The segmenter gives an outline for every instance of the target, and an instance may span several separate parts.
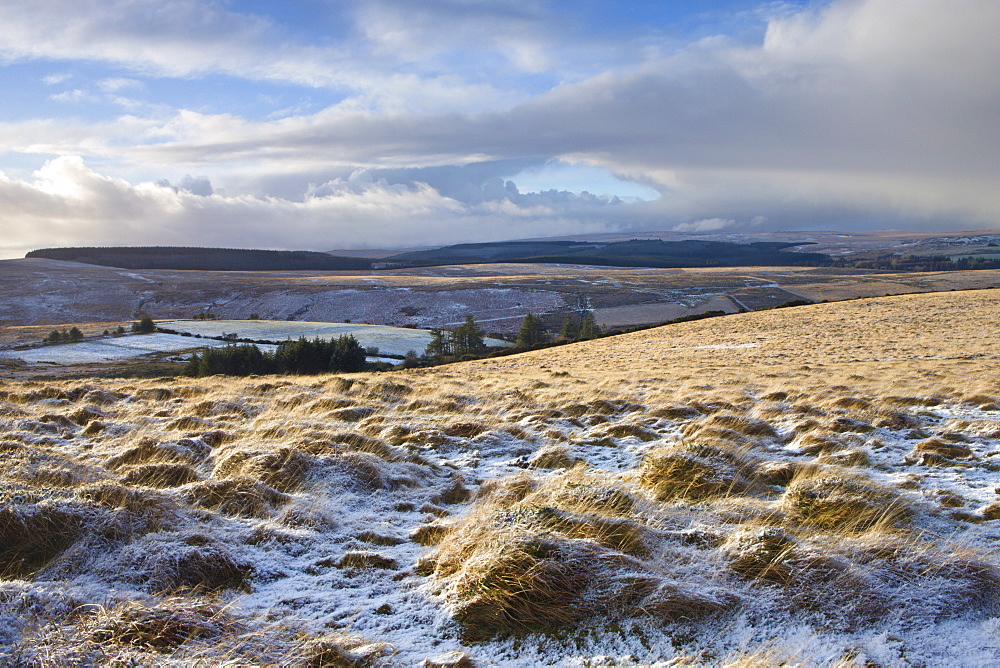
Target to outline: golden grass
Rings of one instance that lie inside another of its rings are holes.
[[[745,451],[724,441],[702,441],[693,438],[671,446],[650,451],[644,460],[639,471],[639,481],[659,501],[669,501],[677,499],[700,500],[748,492],[754,485],[753,471],[755,462]]]
[[[993,559],[918,535],[928,505],[941,527],[957,509],[986,526],[1000,511],[927,495],[928,476],[954,472],[911,468],[912,498],[885,481],[884,469],[862,467],[887,457],[877,439],[913,438],[912,462],[985,467],[976,452],[999,431],[989,419],[938,423],[925,413],[939,406],[990,407],[1000,396],[993,332],[1000,290],[965,294],[918,295],[731,316],[514,356],[380,375],[302,378],[102,380],[5,383],[0,389],[3,469],[0,477],[0,579],[114,572],[140,592],[176,592],[191,608],[187,613],[108,606],[106,612],[65,622],[64,628],[103,628],[110,655],[148,660],[150,652],[210,662],[207,645],[231,648],[263,623],[213,615],[214,596],[242,591],[255,581],[254,567],[208,527],[224,524],[257,549],[294,550],[315,536],[344,531],[347,544],[330,561],[368,577],[408,575],[403,561],[388,569],[397,534],[426,547],[420,567],[468,639],[584,626],[598,616],[646,616],[671,621],[738,609],[748,597],[773,595],[786,610],[845,630],[871,622],[893,606],[955,616],[964,602],[991,611],[998,586]],[[314,664],[386,659],[388,647],[332,633],[323,639],[301,638],[261,657]],[[406,526],[347,533],[337,502],[367,509],[372,500],[392,498]],[[501,454],[532,468],[516,475],[487,480],[436,462]],[[639,464],[621,473],[593,470],[582,464],[628,450]],[[870,332],[893,328],[892,351]],[[940,593],[939,603],[922,600],[921,586]]]
[[[788,485],[781,499],[781,507],[793,521],[824,531],[853,534],[895,526],[905,521],[911,513],[908,503],[894,490],[878,484],[847,469],[839,470],[833,467],[818,467],[802,470]]]

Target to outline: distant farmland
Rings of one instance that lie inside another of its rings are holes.
[[[226,334],[236,334],[238,338],[280,343],[285,340],[303,337],[311,339],[316,337],[327,339],[352,334],[364,348],[377,347],[382,354],[395,355],[405,355],[410,351],[422,354],[431,338],[429,330],[366,324],[283,321],[214,320],[206,321],[182,320],[157,323],[161,327],[204,337],[217,337]],[[488,346],[504,346],[510,344],[498,339],[485,339]]]

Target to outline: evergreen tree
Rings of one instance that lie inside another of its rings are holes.
[[[425,350],[425,355],[429,357],[442,357],[452,354],[452,339],[451,332],[439,329],[433,328],[429,330],[432,338],[431,342],[427,346]]]
[[[592,311],[585,311],[581,317],[581,319],[579,327],[578,338],[586,340],[595,338],[600,336],[601,331],[599,326],[597,325]]]
[[[68,340],[73,342],[77,342],[83,339],[84,337],[83,333],[75,326],[69,330],[68,335]]]
[[[331,342],[331,353],[328,366],[330,371],[339,372],[354,372],[363,371],[366,365],[366,352],[353,335],[344,335]]]
[[[471,314],[467,314],[464,323],[458,327],[452,332],[453,348],[455,356],[472,355],[481,353],[486,347],[483,339],[484,333],[476,324]]]
[[[545,327],[541,320],[529,312],[523,320],[519,332],[515,341],[515,345],[522,348],[532,347],[545,341]]]
[[[559,335],[559,339],[563,341],[571,341],[577,339],[579,336],[579,324],[575,322],[571,315],[567,314],[563,322]]]
[[[132,324],[131,331],[138,334],[146,334],[153,333],[157,330],[154,322],[149,315],[145,315],[140,318],[138,322]]]

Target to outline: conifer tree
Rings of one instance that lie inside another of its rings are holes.
[[[560,341],[571,341],[577,339],[579,335],[579,327],[578,323],[574,321],[571,315],[567,314],[564,319],[559,336]]]
[[[455,356],[472,355],[480,353],[485,349],[485,344],[483,339],[484,333],[476,324],[471,314],[467,314],[464,323],[455,329],[452,333],[453,347]]]
[[[442,357],[452,354],[452,333],[441,329],[433,328],[429,330],[432,338],[431,342],[426,346],[425,355],[429,357]]]
[[[598,337],[600,334],[600,327],[597,325],[592,311],[585,311],[581,318],[579,327],[578,338],[586,340],[592,339]]]
[[[541,320],[529,312],[524,318],[519,332],[515,341],[515,345],[522,348],[531,347],[545,341],[545,327]]]

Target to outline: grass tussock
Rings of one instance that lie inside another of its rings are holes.
[[[576,464],[578,460],[573,454],[571,449],[567,445],[560,443],[552,443],[541,447],[531,458],[528,463],[531,468],[546,469],[551,469],[570,468]]]
[[[776,440],[780,440],[780,436],[777,430],[765,420],[752,418],[744,415],[729,413],[715,413],[697,425],[702,428],[709,427],[719,427],[734,431],[743,436],[751,438],[764,438]]]
[[[643,522],[630,516],[638,501],[620,487],[581,466],[558,477],[533,486],[524,475],[501,481],[483,494],[470,515],[443,536],[436,551],[418,567],[421,571],[432,575],[441,583],[447,606],[468,640],[480,640],[498,635],[552,630],[575,623],[593,614],[617,614],[623,611],[665,619],[695,618],[726,607],[731,601],[714,590],[665,576],[662,563],[677,564],[670,559],[653,558],[648,545],[652,535]]]
[[[390,643],[373,640],[364,636],[336,631],[330,631],[320,636],[312,638],[304,642],[300,650],[301,665],[311,668],[362,668],[386,665],[395,651]]]
[[[0,508],[0,577],[5,578],[28,575],[41,568],[71,546],[80,536],[84,529],[84,519],[81,514],[61,504],[53,502],[44,502],[37,504],[6,504]]]
[[[122,484],[133,486],[141,486],[159,488],[179,487],[202,479],[197,471],[184,464],[144,464],[129,468],[121,478]]]
[[[848,534],[862,533],[871,530],[896,526],[904,522],[911,514],[908,503],[895,491],[849,471],[830,467],[819,467],[801,472],[788,486],[781,498],[780,506],[792,521],[822,530]]]
[[[113,470],[129,465],[158,463],[167,464],[181,464],[194,465],[205,461],[210,455],[212,450],[210,446],[200,439],[184,438],[174,441],[163,441],[150,437],[144,437],[139,440],[137,444],[105,459],[104,464],[106,468]]]
[[[122,575],[128,580],[151,592],[172,592],[180,589],[211,592],[229,589],[246,590],[253,568],[251,564],[238,561],[223,543],[207,535],[170,531],[149,534],[125,546],[121,551]]]
[[[317,463],[316,459],[294,448],[283,447],[272,451],[251,451],[240,449],[234,449],[221,453],[216,463],[213,474],[215,478],[237,477],[250,478],[258,481],[281,492],[292,492],[298,490],[305,481],[308,473]]]
[[[972,449],[965,445],[947,440],[946,438],[936,437],[932,437],[919,442],[914,447],[913,454],[917,456],[926,455],[938,456],[950,459],[968,459],[974,456]]]
[[[649,452],[639,468],[639,481],[658,501],[685,500],[702,500],[721,496],[746,493],[756,485],[753,475],[754,461],[744,451],[725,442],[699,442],[687,441],[670,447],[659,448]]]
[[[90,637],[98,642],[141,647],[161,651],[169,651],[191,641],[217,639],[227,632],[232,633],[235,622],[222,608],[215,604],[178,597],[171,597],[153,604],[138,601],[125,602],[106,610],[102,609],[96,613],[90,629]]]
[[[595,611],[595,603],[588,591],[597,579],[602,555],[591,543],[564,538],[523,534],[516,536],[506,535],[503,541],[489,544],[486,549],[465,545],[459,551],[454,541],[441,545],[441,555],[436,562],[435,576],[451,579],[448,595],[450,612],[462,628],[466,640],[483,640],[498,634],[546,631],[572,624]],[[456,552],[471,558],[462,560]]]
[[[195,506],[218,511],[230,515],[241,517],[265,517],[275,509],[286,504],[291,500],[290,496],[274,489],[255,479],[243,476],[237,476],[219,480],[204,481],[186,490],[187,501]]]

